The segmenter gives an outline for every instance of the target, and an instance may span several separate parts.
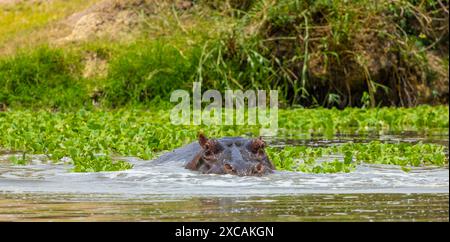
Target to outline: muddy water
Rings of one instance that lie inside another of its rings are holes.
[[[110,195],[90,194],[6,194],[0,195],[0,221],[7,221],[448,221],[449,198],[448,194],[312,194],[294,195],[284,196],[271,196],[213,197],[209,196],[193,197],[180,197],[140,196],[139,198],[127,199]]]
[[[158,221],[273,221],[353,221],[448,221],[449,168],[417,168],[408,173],[403,172],[399,167],[379,165],[360,165],[353,173],[323,174],[307,174],[295,172],[279,172],[263,177],[237,177],[229,175],[205,175],[183,169],[184,158],[169,154],[164,160],[146,161],[133,158],[125,158],[134,164],[134,168],[128,171],[95,173],[71,173],[69,164],[48,164],[42,156],[36,156],[32,165],[16,166],[0,161],[0,221],[37,220],[127,221],[131,220]],[[272,146],[301,143],[313,146],[328,145],[350,141],[364,142],[374,138],[339,136],[332,139],[316,138],[305,140],[273,139],[268,141]],[[448,145],[448,136],[421,137],[409,135],[387,135],[375,138],[390,142],[415,142],[420,141],[438,143]]]

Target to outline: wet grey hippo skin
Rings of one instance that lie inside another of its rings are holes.
[[[192,143],[164,154],[152,162],[159,163],[163,163],[169,161],[178,161],[183,162],[185,168],[207,174],[229,174],[241,176],[260,176],[271,173],[276,169],[264,151],[265,143],[261,138],[253,139],[249,139],[238,137],[228,137],[217,139],[209,139],[200,133],[198,142]]]
[[[172,151],[163,154],[159,156],[159,157],[152,161],[152,163],[156,164],[160,164],[165,163],[171,161],[176,161],[183,162],[184,165],[190,161],[191,161],[194,156],[199,152],[201,148],[197,141],[189,144],[179,148],[175,149]]]

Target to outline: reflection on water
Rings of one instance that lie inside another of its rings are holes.
[[[176,153],[168,153],[163,160],[147,161],[131,158],[125,158],[135,165],[133,169],[119,172],[85,173],[69,173],[70,165],[61,162],[56,164],[46,162],[46,156],[34,156],[32,164],[25,166],[16,166],[4,161],[12,154],[0,154],[0,220],[126,220],[152,220],[165,221],[172,220],[245,221],[249,220],[266,221],[322,221],[348,220],[441,221],[448,221],[449,168],[416,168],[407,173],[395,166],[377,165],[360,165],[353,173],[321,174],[307,174],[295,172],[279,172],[263,177],[239,177],[228,175],[206,175],[184,169],[182,164],[193,155],[189,146]],[[371,137],[342,135],[329,139],[322,137],[312,137],[300,140],[280,139],[269,139],[268,144],[274,146],[282,146],[288,144],[299,144],[315,146],[331,145],[350,141],[365,142],[375,139],[387,142],[424,142],[439,143],[448,146],[448,137],[441,134],[430,136],[416,136],[409,134],[391,134]]]
[[[328,194],[258,197],[201,197],[179,198],[142,197],[138,199],[122,200],[112,196],[92,195],[49,194],[45,195],[29,194],[2,194],[0,198],[0,221],[449,221],[449,194],[348,194],[334,195]]]

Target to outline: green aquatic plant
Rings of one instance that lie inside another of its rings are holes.
[[[73,159],[74,165],[73,172],[91,172],[112,171],[117,171],[131,169],[133,166],[129,163],[121,160],[113,161],[109,156],[89,154],[90,155],[77,156]]]
[[[274,165],[280,170],[300,171],[307,173],[330,173],[345,172],[347,173],[353,171],[356,166],[345,155],[344,162],[336,159],[329,161],[323,160],[319,163],[318,160],[331,153],[329,149],[308,147],[306,146],[287,146],[283,148],[268,148],[267,152]]]
[[[443,166],[449,163],[447,157],[446,159],[445,147],[441,145],[417,143],[413,145],[406,143],[399,143],[393,144],[389,143],[385,144],[378,141],[374,141],[368,144],[358,144],[348,143],[342,147],[348,150],[352,150],[355,158],[358,162],[378,164],[397,165],[404,167],[408,167],[410,166],[415,167],[431,165],[436,166]]]
[[[345,133],[349,131],[360,133],[368,132],[399,131],[426,131],[438,128],[447,129],[449,124],[448,119],[449,115],[447,106],[437,106],[435,107],[425,105],[412,108],[372,108],[368,109],[352,108],[347,108],[343,110],[318,108],[316,109],[294,109],[280,110],[279,120],[280,126],[289,130],[300,130],[304,132],[327,133],[335,134],[336,133]]]
[[[88,110],[82,109],[76,112],[53,112],[45,110],[21,110],[0,112],[0,148],[15,152],[31,154],[45,154],[55,162],[67,157],[71,158],[74,165],[74,171],[110,171],[127,169],[132,167],[127,162],[115,161],[109,157],[124,156],[133,156],[148,160],[154,158],[162,152],[177,148],[194,141],[200,129],[211,137],[238,136],[253,137],[259,135],[260,126],[242,125],[194,125],[182,126],[170,124],[170,110],[164,109],[148,110],[142,109]],[[342,111],[331,109],[293,109],[279,110],[279,139],[287,138],[304,139],[319,134],[332,135],[342,133],[355,133],[362,134],[369,131],[380,132],[393,132],[401,130],[415,130],[424,134],[433,133],[434,128],[448,129],[448,107],[442,106],[434,107],[422,106],[417,108],[403,109],[388,108],[374,109],[346,109]],[[426,144],[415,146],[408,144],[378,144],[373,142],[369,144],[347,144],[339,147],[347,162],[342,166],[335,162],[326,161],[320,164],[306,162],[302,166],[294,158],[307,155],[307,159],[315,159],[331,153],[331,149],[304,147],[285,148],[281,154],[271,153],[280,170],[302,170],[308,172],[318,172],[323,170],[348,171],[354,165],[348,161],[356,159],[361,162],[405,165],[441,165],[447,163],[442,147]],[[402,159],[405,154],[409,160]]]
[[[379,164],[400,166],[402,170],[408,171],[413,167],[434,166],[443,167],[448,165],[448,159],[445,146],[434,144],[425,144],[420,142],[415,144],[407,143],[383,143],[379,141],[372,141],[368,143],[355,143],[351,142],[340,145],[335,145],[327,147],[292,146],[281,148],[268,148],[267,152],[277,168],[284,170],[295,170],[310,173],[323,173],[350,172],[354,170],[358,164]],[[341,158],[332,158],[337,155]]]
[[[26,157],[26,153],[23,153],[20,157],[12,156],[8,159],[13,163],[11,164],[18,165],[25,165],[29,163],[29,160],[27,156]]]

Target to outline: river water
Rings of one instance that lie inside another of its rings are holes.
[[[355,171],[350,173],[324,174],[308,174],[297,172],[279,172],[263,177],[240,177],[228,175],[206,175],[184,169],[182,164],[186,161],[169,153],[164,156],[164,160],[147,161],[129,157],[122,158],[134,164],[134,169],[118,172],[84,173],[73,173],[69,171],[71,166],[62,162],[57,164],[46,162],[44,156],[35,156],[31,165],[19,166],[4,162],[11,154],[5,154],[0,157],[0,221],[65,221],[70,220],[95,221],[239,221],[449,221],[449,169],[436,167],[414,168],[409,172],[405,172],[395,166],[377,165],[359,165]],[[387,142],[430,142],[443,144],[448,147],[448,137],[445,133],[437,136],[387,135],[372,137],[337,136],[331,139],[318,137],[306,140],[268,139],[269,145],[282,146],[286,144],[304,144],[314,146],[332,145],[350,141],[365,142],[375,138]],[[189,146],[181,149],[189,150]]]

